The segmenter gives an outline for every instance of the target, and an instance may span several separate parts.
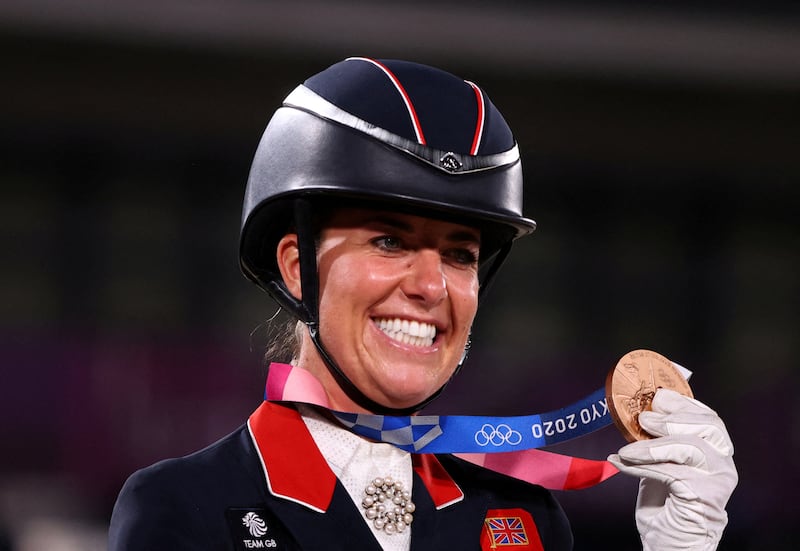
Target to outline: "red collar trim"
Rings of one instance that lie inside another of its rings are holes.
[[[431,454],[412,454],[412,461],[414,470],[422,480],[426,487],[432,499],[437,510],[464,500],[464,493],[447,472],[435,456]]]
[[[336,478],[312,438],[298,412],[288,407],[264,401],[248,419],[248,427],[262,463],[268,488],[272,494],[301,504],[319,512],[325,512],[330,504],[336,483]]]
[[[301,504],[319,512],[326,512],[331,502],[336,484],[336,477],[316,445],[300,415],[296,410],[276,403],[264,401],[250,416],[247,425],[261,462],[270,494]],[[413,454],[412,458],[413,468],[425,485],[437,509],[441,509],[464,499],[464,494],[433,454]]]

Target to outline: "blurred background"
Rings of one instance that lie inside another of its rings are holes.
[[[568,404],[603,385],[606,373],[628,350],[650,347],[694,371],[694,394],[720,412],[734,439],[740,483],[729,506],[730,522],[721,550],[795,549],[797,515],[791,504],[800,466],[800,411],[797,398],[800,212],[800,11],[795,1],[662,2],[553,0],[354,2],[235,0],[4,0],[0,10],[0,550],[104,550],[108,519],[118,491],[130,472],[165,457],[189,453],[236,429],[261,401],[267,321],[276,306],[239,274],[237,252],[240,204],[252,156],[268,118],[285,95],[306,77],[349,55],[406,58],[435,65],[480,83],[510,122],[522,149],[527,186],[526,210],[540,225],[535,235],[518,243],[478,317],[471,360],[430,412],[509,415],[548,411]],[[637,482],[618,476],[592,489],[558,494],[574,525],[577,550],[638,549],[633,515]],[[602,459],[625,443],[611,427],[553,450]]]

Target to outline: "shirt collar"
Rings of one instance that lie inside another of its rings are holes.
[[[318,512],[325,512],[330,506],[337,480],[315,443],[299,413],[290,407],[265,400],[250,417],[247,425],[261,462],[268,488],[271,494],[303,505]],[[412,456],[413,468],[426,487],[437,509],[443,508],[462,500],[465,495],[433,454],[416,454]]]

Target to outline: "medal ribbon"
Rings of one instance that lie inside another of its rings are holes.
[[[538,448],[579,437],[609,425],[612,421],[605,400],[605,389],[600,389],[572,405],[546,413],[512,417],[462,416],[388,416],[330,411],[348,430],[365,437],[389,443],[411,453],[452,453],[465,460],[495,471],[551,489],[579,489],[595,485],[615,474],[618,470],[606,461],[590,460],[542,451]],[[265,392],[265,400],[304,403],[327,408],[328,404],[324,390],[317,379],[307,371],[286,364],[272,363],[269,368]]]
[[[546,413],[511,417],[473,416],[431,416],[423,415],[394,417],[379,415],[331,412],[339,421],[355,433],[368,438],[389,443],[410,453],[484,453],[507,452],[544,447],[576,438],[606,426],[612,423],[606,402],[604,389],[599,389],[571,406]]]

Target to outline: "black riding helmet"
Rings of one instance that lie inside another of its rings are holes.
[[[420,404],[400,410],[386,407],[365,396],[348,378],[326,350],[318,329],[318,281],[315,244],[315,217],[335,204],[358,202],[389,210],[399,210],[471,225],[481,229],[481,295],[509,251],[513,240],[535,230],[535,222],[522,216],[522,173],[518,149],[507,123],[479,86],[438,69],[408,61],[348,58],[309,78],[289,95],[271,119],[263,135],[252,164],[244,200],[239,262],[246,276],[268,292],[282,306],[306,324],[317,349],[343,390],[356,402],[372,412],[401,415],[419,410],[440,394],[441,389]],[[290,229],[299,235],[302,300],[297,299],[287,290],[277,267],[276,244]]]

